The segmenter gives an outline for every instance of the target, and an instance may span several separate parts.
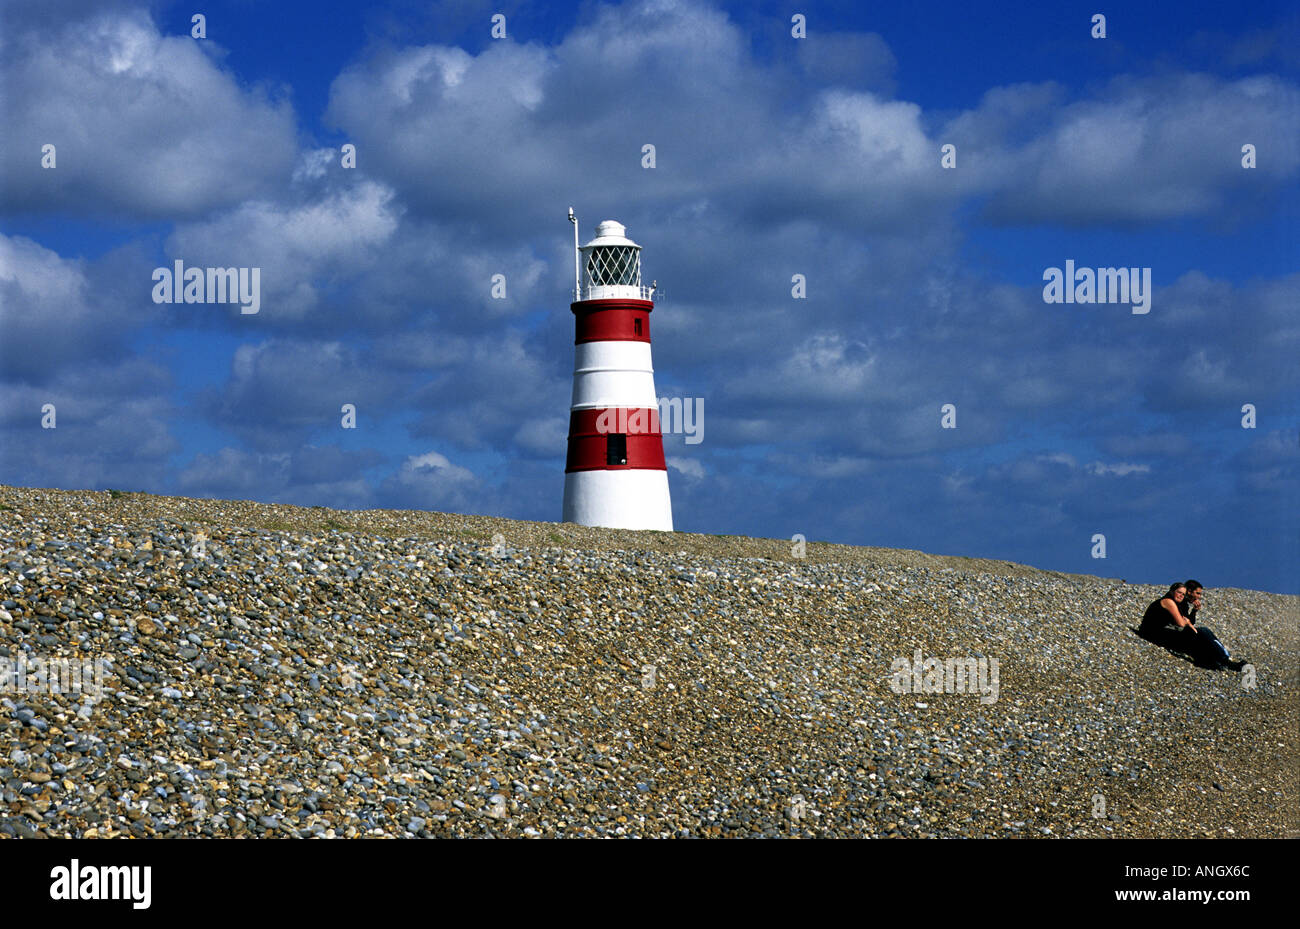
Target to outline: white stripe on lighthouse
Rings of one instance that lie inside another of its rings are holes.
[[[569,472],[565,474],[563,521],[592,526],[673,531],[671,508],[666,505],[669,498],[667,470],[629,469],[616,471],[596,470]]]
[[[586,409],[611,407],[656,408],[658,401],[654,385],[650,343],[630,341],[601,341],[581,343],[576,346],[574,378],[571,409]]]

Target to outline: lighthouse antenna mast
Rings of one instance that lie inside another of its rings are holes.
[[[575,249],[574,253],[575,273],[575,301],[581,301],[580,259],[578,222],[572,206],[568,210],[568,219],[573,224],[574,232],[574,245]]]

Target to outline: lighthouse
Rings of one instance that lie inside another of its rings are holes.
[[[597,224],[595,238],[579,247],[577,220],[570,208],[569,217],[574,226],[575,286],[571,309],[575,317],[575,362],[563,501],[563,520],[583,525],[627,529],[673,530],[672,516],[657,397],[654,384],[649,321],[654,287],[642,284],[639,246],[625,235],[625,226],[611,219]]]

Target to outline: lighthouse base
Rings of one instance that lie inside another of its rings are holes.
[[[624,529],[672,531],[673,527],[667,474],[666,470],[637,469],[576,471],[566,473],[563,503],[563,521],[587,526]]]

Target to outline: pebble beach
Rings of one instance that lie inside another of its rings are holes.
[[[0,725],[0,837],[771,837],[1276,838],[1300,836],[1300,597],[1210,586],[1202,619],[1249,667],[1242,673],[1201,669],[1130,631],[1164,587],[1052,572],[1006,562],[787,540],[613,530],[414,511],[352,511],[104,491],[0,489]],[[954,659],[995,672],[995,687],[937,687],[922,684],[922,670]],[[40,680],[33,668],[95,668],[92,678]]]

